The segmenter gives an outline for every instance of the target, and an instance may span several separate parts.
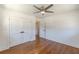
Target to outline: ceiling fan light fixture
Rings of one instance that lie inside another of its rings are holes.
[[[39,13],[44,14],[45,14],[45,11],[42,11]]]

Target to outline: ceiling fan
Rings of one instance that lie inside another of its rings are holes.
[[[43,15],[46,13],[53,13],[55,11],[49,11],[48,9],[52,7],[54,5],[52,4],[51,4],[46,7],[43,6],[39,7],[35,6],[37,5],[32,5],[39,11],[33,12],[36,13],[41,13]]]

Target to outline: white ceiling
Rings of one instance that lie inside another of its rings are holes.
[[[33,7],[33,4],[4,4],[4,6],[6,9],[13,10],[18,12],[22,12],[27,14],[30,15],[34,15],[33,12],[38,11],[38,10]],[[67,12],[75,10],[78,10],[79,9],[79,5],[77,4],[53,4],[55,5],[48,10],[53,10],[54,12],[54,14],[63,13],[63,12]],[[44,5],[45,7],[48,6],[48,4],[38,4],[35,6],[42,7],[40,6]],[[41,14],[37,14],[35,15],[39,15]],[[2,6],[1,4],[0,7]],[[46,15],[48,15],[47,13]],[[52,14],[51,13],[51,15],[52,15]]]

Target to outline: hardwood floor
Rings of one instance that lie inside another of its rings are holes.
[[[10,48],[10,49],[0,52],[0,54],[78,54],[79,52],[79,48],[75,48],[70,46],[59,43],[49,40],[41,38],[40,37],[40,42],[39,43],[35,43],[35,41],[32,41],[21,44]],[[35,44],[36,44],[36,45],[35,46]]]

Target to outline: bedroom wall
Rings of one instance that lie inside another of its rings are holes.
[[[71,11],[67,11],[62,13],[58,13],[57,15],[57,13],[52,15],[53,16],[49,16],[43,19],[45,24],[44,25],[46,24],[46,34],[45,32],[46,36],[45,36],[42,34],[41,36],[50,40],[54,41],[68,45],[79,48],[79,10],[73,10]],[[43,30],[42,33],[44,32]]]
[[[5,25],[7,24],[8,25],[8,22],[4,21],[5,18],[4,17],[5,17],[4,15],[6,14],[4,12],[5,11],[5,6],[4,5],[0,5],[0,51],[7,49],[9,48],[8,43],[9,42],[9,32],[7,28],[8,28],[8,26],[6,28]],[[4,23],[6,24],[4,25]],[[5,22],[6,22],[6,23]]]

